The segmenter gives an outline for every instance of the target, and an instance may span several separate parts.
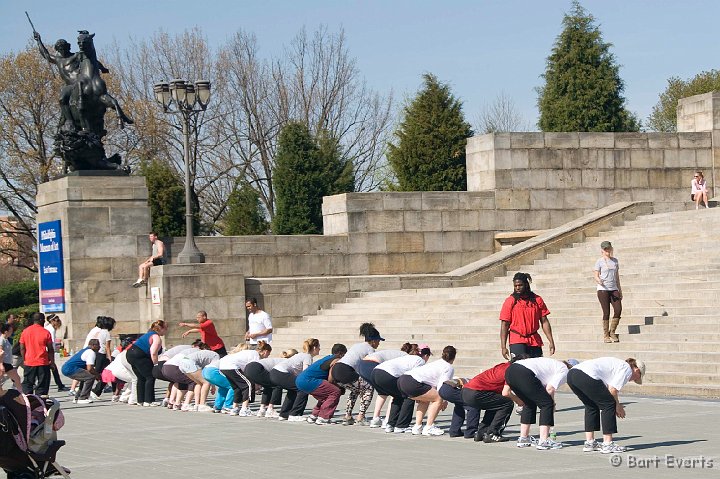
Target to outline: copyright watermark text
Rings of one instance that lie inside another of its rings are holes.
[[[679,457],[672,455],[637,456],[628,454],[630,455],[614,455],[610,457],[609,462],[614,467],[619,467],[623,466],[629,469],[710,469],[717,468],[715,459],[702,456],[684,457]]]

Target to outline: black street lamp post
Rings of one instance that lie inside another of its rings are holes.
[[[184,264],[193,263],[205,263],[204,254],[196,247],[193,231],[193,220],[190,184],[190,120],[199,113],[206,110],[210,97],[210,82],[202,80],[191,83],[181,79],[177,79],[170,82],[162,82],[154,85],[154,91],[156,99],[162,106],[164,112],[177,115],[181,118],[184,140],[185,187],[186,231],[186,240],[182,251],[178,254],[177,261]]]

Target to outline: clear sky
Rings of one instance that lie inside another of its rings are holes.
[[[97,33],[95,41],[100,57],[113,39],[125,45],[129,37],[147,38],[160,29],[172,33],[196,26],[202,28],[211,45],[219,45],[240,28],[255,33],[262,51],[272,54],[279,51],[304,25],[310,32],[324,24],[331,31],[345,30],[350,50],[369,85],[382,92],[393,91],[396,99],[402,100],[417,91],[422,73],[431,72],[452,86],[453,92],[463,100],[466,117],[472,124],[483,105],[490,102],[503,92],[513,100],[526,121],[535,124],[537,115],[535,87],[543,83],[540,77],[556,36],[560,33],[562,16],[570,8],[571,0],[264,0],[145,0],[95,1],[0,0],[0,53],[22,50],[31,38],[31,30],[23,12],[27,10],[47,45],[62,37],[74,44],[77,30],[86,29]],[[645,120],[670,76],[691,77],[701,71],[718,67],[719,48],[717,21],[720,16],[720,0],[582,0],[582,4],[597,20],[606,41],[611,43],[625,83],[629,108]]]

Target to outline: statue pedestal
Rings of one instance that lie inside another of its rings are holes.
[[[151,229],[151,214],[147,203],[148,193],[143,176],[97,176],[89,174],[68,176],[40,185],[36,199],[38,224],[54,220],[61,221],[63,262],[65,283],[65,313],[60,315],[67,330],[66,338],[75,342],[84,340],[86,333],[94,326],[98,315],[111,316],[118,321],[112,334],[141,332],[138,291],[130,286],[137,277],[137,268],[141,260],[149,256],[151,249],[147,236]]]

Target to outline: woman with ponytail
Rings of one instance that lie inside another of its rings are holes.
[[[153,368],[158,362],[158,356],[162,349],[162,341],[161,336],[165,335],[168,328],[166,322],[162,320],[158,320],[151,324],[150,330],[140,337],[127,352],[127,360],[131,366],[137,378],[137,401],[139,405],[146,406],[160,406],[161,403],[155,401],[155,378],[153,374]]]
[[[320,343],[318,339],[314,338],[307,338],[303,344],[303,352],[293,355],[287,359],[277,364],[270,372],[270,380],[277,386],[287,391],[285,399],[281,407],[279,420],[287,420],[291,422],[302,421],[304,412],[308,399],[308,394],[298,389],[295,382],[298,375],[308,368],[313,362],[314,357],[318,356],[320,349]]]
[[[384,340],[372,323],[364,323],[359,328],[360,336],[364,337],[365,341],[354,345],[348,349],[347,354],[334,365],[331,374],[333,381],[340,387],[350,392],[347,402],[343,425],[367,425],[368,423],[365,419],[365,414],[372,400],[374,390],[372,385],[366,380],[360,376],[357,370],[362,359],[375,352],[380,342]],[[362,399],[356,421],[351,415],[358,397]]]

